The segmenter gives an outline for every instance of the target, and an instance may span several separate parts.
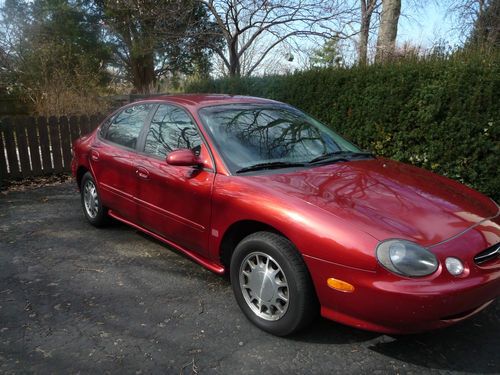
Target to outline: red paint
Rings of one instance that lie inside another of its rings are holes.
[[[75,142],[75,153],[72,166],[75,176],[79,167],[89,169],[96,179],[103,204],[111,208],[113,216],[173,246],[217,274],[225,271],[220,256],[223,236],[233,224],[244,221],[255,221],[271,227],[291,240],[302,254],[313,280],[324,317],[357,327],[389,333],[413,332],[447,326],[470,316],[479,311],[500,294],[500,257],[478,267],[472,258],[486,248],[500,242],[500,219],[498,206],[485,196],[459,183],[418,168],[382,158],[339,163],[296,170],[276,171],[259,175],[230,175],[198,116],[198,110],[204,106],[232,103],[270,103],[264,99],[215,95],[156,96],[152,101],[176,104],[186,109],[197,123],[206,141],[198,158],[189,150],[179,150],[170,154],[167,161],[120,148],[99,139],[96,132]],[[389,238],[400,238],[410,240],[428,248],[437,256],[441,266],[433,275],[413,279],[394,275],[378,265],[374,249],[380,241]],[[467,271],[460,277],[451,276],[444,267],[444,259],[449,256],[459,257],[464,263]],[[329,276],[345,281],[355,286],[354,293],[341,293],[326,286]]]
[[[169,153],[166,160],[168,164],[175,166],[197,166],[202,165],[202,163],[191,150],[187,149],[179,149]]]

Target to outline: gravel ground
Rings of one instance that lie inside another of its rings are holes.
[[[79,196],[73,184],[67,182],[52,186],[0,193],[0,373],[127,373],[208,374],[315,373],[322,374],[345,373],[353,374],[420,373],[500,373],[500,300],[474,318],[454,327],[423,334],[395,337],[362,331],[321,319],[304,332],[289,338],[273,337],[252,326],[239,311],[227,280],[209,272],[167,247],[124,225],[116,223],[105,229],[95,229],[85,221],[80,207]]]

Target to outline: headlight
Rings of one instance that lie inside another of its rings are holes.
[[[438,262],[435,256],[430,252],[424,248],[410,241],[396,239],[392,239],[380,243],[377,247],[376,252],[377,259],[385,268],[394,273],[401,275],[412,277],[420,277],[429,275],[436,271],[438,267]]]

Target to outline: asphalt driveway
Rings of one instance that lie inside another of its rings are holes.
[[[213,274],[163,245],[122,224],[114,223],[107,229],[95,229],[84,220],[77,191],[73,184],[65,183],[59,185],[0,194],[0,373],[121,373],[216,374],[369,373],[500,373],[500,300],[472,319],[448,329],[417,335],[395,337],[362,331],[320,319],[307,331],[289,338],[277,338],[262,332],[249,323],[238,309],[227,280]]]

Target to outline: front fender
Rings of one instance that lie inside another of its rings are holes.
[[[372,236],[357,229],[354,223],[348,223],[308,203],[294,197],[282,195],[262,186],[257,185],[245,177],[217,175],[215,180],[214,191],[212,198],[212,217],[209,244],[210,257],[215,260],[219,259],[222,239],[225,233],[231,225],[239,221],[248,220],[260,222],[275,229],[283,234],[292,241],[302,254],[312,257],[355,268],[372,271],[376,269],[375,248],[378,241]]]

